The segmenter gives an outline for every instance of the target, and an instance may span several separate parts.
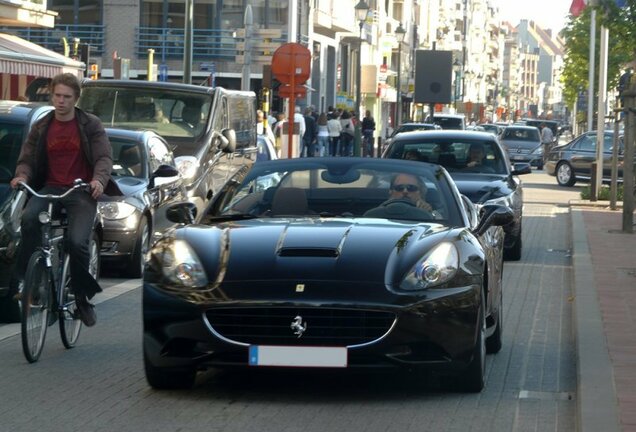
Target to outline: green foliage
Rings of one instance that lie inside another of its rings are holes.
[[[599,68],[598,57],[600,50],[600,29],[603,24],[609,31],[608,54],[608,89],[616,88],[623,66],[636,58],[636,0],[626,0],[626,7],[618,8],[613,0],[601,0],[602,6],[597,8],[596,37],[596,55],[594,84],[597,89]],[[561,79],[564,85],[563,91],[565,102],[570,106],[575,102],[577,93],[582,90],[587,91],[589,86],[588,79],[590,21],[592,7],[586,7],[581,15],[575,18],[571,16],[565,28],[561,33],[566,42],[564,66]]]
[[[610,187],[603,184],[599,193],[598,200],[605,201],[610,201]],[[582,188],[581,193],[581,199],[586,200],[590,200],[591,196],[591,186],[587,185]],[[623,185],[618,183],[617,188],[617,201],[623,201]]]

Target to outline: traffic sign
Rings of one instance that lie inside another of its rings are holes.
[[[282,33],[281,29],[252,29],[252,37],[263,39],[273,39],[282,37]],[[245,28],[240,28],[235,30],[235,38],[245,38]]]
[[[306,96],[306,92],[307,90],[305,86],[299,85],[295,85],[293,91],[291,85],[283,84],[278,89],[278,96],[282,98],[287,98],[291,97],[293,92],[294,97],[298,98],[302,98]]]
[[[272,74],[283,84],[304,84],[310,76],[311,52],[307,48],[300,44],[296,43],[287,43],[280,46],[274,53],[272,60]]]

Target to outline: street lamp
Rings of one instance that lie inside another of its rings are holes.
[[[359,23],[359,42],[357,56],[356,88],[355,113],[357,120],[355,128],[354,156],[360,156],[361,139],[360,120],[361,118],[360,114],[361,96],[361,68],[362,70],[361,59],[362,33],[364,24],[366,20],[369,8],[368,4],[364,0],[360,0],[355,6],[356,17]]]
[[[401,23],[395,30],[395,35],[398,42],[397,72],[397,80],[396,84],[397,90],[397,99],[396,122],[395,124],[398,128],[401,123],[402,104],[401,89],[401,53],[402,43],[404,39],[406,32]]]
[[[454,106],[457,111],[457,103],[460,99],[462,95],[461,94],[461,68],[462,66],[459,59],[455,59],[452,66],[455,73],[454,92]]]

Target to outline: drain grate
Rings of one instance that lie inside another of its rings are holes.
[[[547,392],[533,391],[521,390],[519,393],[519,399],[549,400],[574,400],[574,394],[569,392]]]

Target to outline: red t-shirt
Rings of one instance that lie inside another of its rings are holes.
[[[92,180],[92,170],[81,149],[79,127],[76,118],[69,121],[60,121],[54,118],[51,123],[47,133],[47,142],[48,170],[46,184],[48,186],[71,186],[76,178],[80,178],[87,182]]]

